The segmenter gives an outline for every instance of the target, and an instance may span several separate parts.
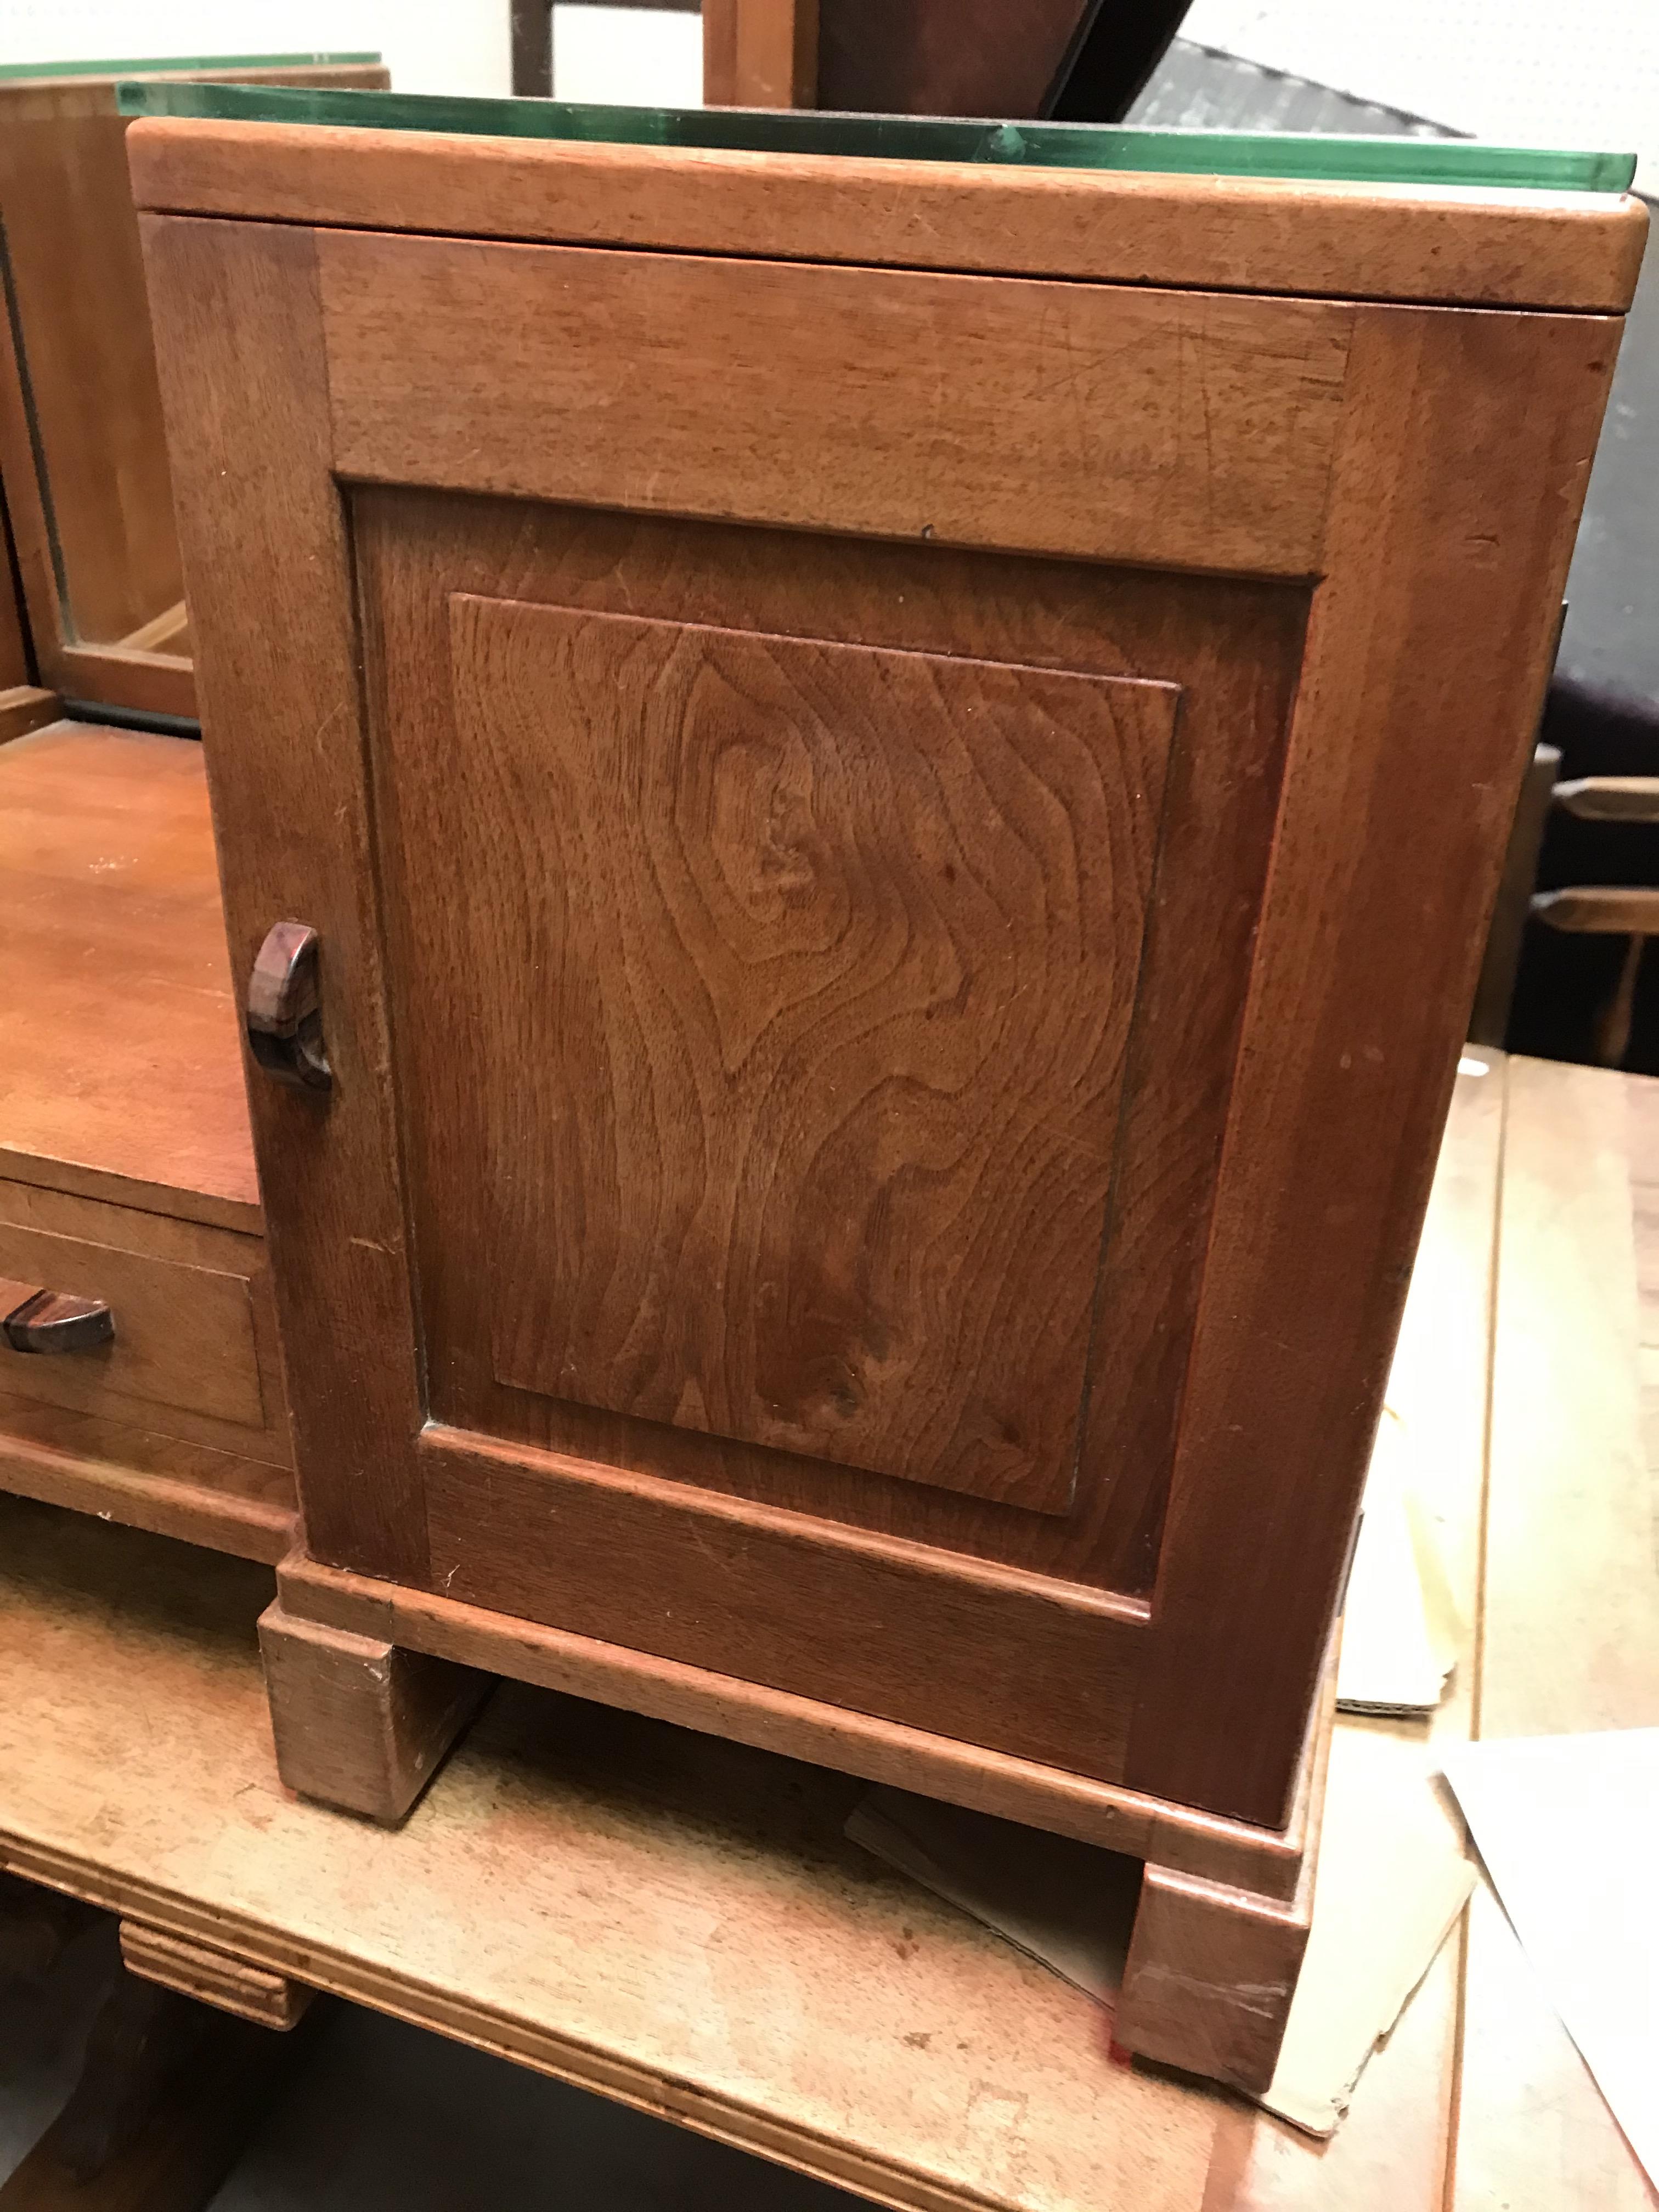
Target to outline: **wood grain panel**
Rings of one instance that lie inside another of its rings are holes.
[[[529,506],[376,491],[355,495],[354,520],[369,675],[389,951],[432,1410],[457,1425],[613,1465],[633,1467],[1107,1589],[1149,1588],[1255,924],[1276,799],[1279,760],[1300,653],[1305,599],[1294,590]],[[1121,1127],[1093,1350],[1087,1448],[1074,1511],[1065,1521],[531,1395],[497,1384],[490,1350],[497,1255],[477,1193],[489,1174],[479,1148],[488,1117],[473,1076],[499,1044],[478,1018],[471,976],[498,957],[491,928],[474,945],[474,897],[424,896],[458,811],[432,766],[462,756],[451,667],[451,599],[455,591],[503,598],[1115,677],[1161,675],[1182,686]]]
[[[318,232],[335,463],[346,476],[425,486],[1227,572],[1303,577],[1317,569],[1352,311],[1333,304],[769,264]]]
[[[1328,577],[1316,596],[1227,1140],[1127,1778],[1137,1786],[1267,1823],[1282,1813],[1328,1620],[1341,1576],[1519,784],[1531,753],[1560,598],[1620,331],[1606,320],[1377,308],[1359,314],[1347,429],[1337,470]]]
[[[1632,298],[1649,221],[1639,198],[1480,188],[1391,188],[1384,203],[1370,185],[785,155],[498,139],[350,128],[153,118],[131,126],[128,151],[140,204],[183,212],[410,232],[1079,279],[1218,290],[1623,312]]]
[[[422,910],[495,887],[473,913],[469,980],[485,1055],[473,1071],[490,1118],[496,1375],[520,1388],[1053,1512],[1069,1504],[1106,1198],[1176,701],[1173,688],[459,597],[451,608],[458,734],[470,767],[435,844],[407,855]],[[400,781],[439,780],[443,766],[391,730],[388,743]]]

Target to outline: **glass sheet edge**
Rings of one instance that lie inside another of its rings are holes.
[[[1295,180],[1468,186],[1618,193],[1628,190],[1637,166],[1634,154],[1510,148],[1475,141],[1168,131],[1133,126],[836,114],[816,111],[641,108],[521,99],[455,98],[335,88],[125,82],[116,90],[122,114],[366,127],[581,143],[940,161],[1106,171],[1247,176]]]

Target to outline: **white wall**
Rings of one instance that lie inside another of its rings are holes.
[[[554,91],[560,100],[685,106],[702,105],[702,23],[697,13],[626,7],[562,5],[554,8]]]
[[[509,0],[237,0],[234,6],[222,0],[0,0],[0,63],[268,52],[375,50],[384,55],[396,89],[428,94],[502,95],[511,89]],[[561,99],[689,106],[702,102],[702,32],[696,13],[611,6],[561,5],[554,9],[555,89]]]
[[[1489,140],[1532,146],[1583,146],[1639,154],[1643,190],[1659,191],[1659,0],[1195,0],[1182,29],[1192,40]]]
[[[508,0],[236,0],[233,7],[222,0],[0,0],[0,62],[270,52],[380,50],[390,68],[394,88],[422,93],[500,94],[511,90]]]

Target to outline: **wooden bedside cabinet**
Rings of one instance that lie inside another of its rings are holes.
[[[1305,1926],[1318,1790],[1317,1693],[1380,1399],[1644,221],[1621,163],[1456,146],[1162,142],[1135,134],[734,115],[635,118],[549,106],[185,92],[152,94],[128,141],[144,232],[235,974],[251,980],[256,1131],[306,1531],[264,1628],[280,1756],[293,1787],[383,1818],[402,1814],[466,1707],[465,1661],[729,1734],[1134,1851],[1149,1865],[1116,2033],[1129,2047],[1257,2087],[1270,2075]]]

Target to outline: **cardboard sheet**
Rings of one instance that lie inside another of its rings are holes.
[[[1440,1705],[1462,1633],[1431,1522],[1414,1490],[1411,1443],[1405,1425],[1392,1408],[1385,1408],[1368,1477],[1359,1532],[1347,1587],[1338,1681],[1338,1705],[1343,1711],[1402,1716],[1429,1713]]]
[[[1489,1741],[1459,1747],[1446,1756],[1444,1769],[1500,1900],[1533,1967],[1650,2179],[1659,2185],[1659,1729]]]

